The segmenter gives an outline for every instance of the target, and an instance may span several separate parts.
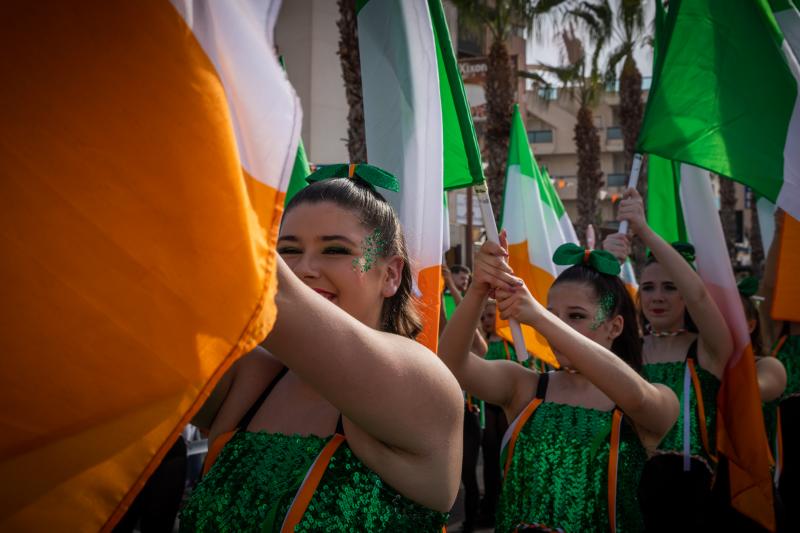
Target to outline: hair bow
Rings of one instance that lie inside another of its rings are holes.
[[[399,182],[397,178],[384,170],[372,165],[366,164],[354,164],[339,164],[325,165],[320,168],[306,177],[306,181],[309,183],[335,178],[359,178],[374,187],[378,187],[395,192],[399,192]]]
[[[619,275],[621,268],[617,259],[610,252],[599,250],[593,250],[587,249],[572,243],[565,243],[558,247],[553,256],[553,262],[558,265],[576,265],[583,264],[601,273],[615,276]]]
[[[757,293],[759,286],[759,282],[758,278],[751,276],[741,279],[737,285],[738,290],[740,294],[746,298],[749,298],[753,296]]]
[[[672,247],[679,253],[681,254],[688,263],[693,264],[696,258],[695,247],[691,244],[687,242],[680,241],[672,242]]]

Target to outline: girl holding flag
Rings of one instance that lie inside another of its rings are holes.
[[[547,309],[537,302],[504,260],[507,254],[502,246],[486,242],[477,257],[473,283],[441,336],[439,353],[465,390],[502,407],[511,424],[504,440],[502,459],[504,478],[497,516],[497,531],[506,532],[524,528],[529,530],[604,531],[642,531],[637,491],[640,473],[646,459],[646,448],[654,448],[676,420],[679,405],[673,392],[664,386],[651,384],[639,376],[641,346],[634,305],[619,275],[619,263],[607,252],[585,250],[572,244],[562,245],[553,256],[556,264],[573,265],[557,277],[549,292]],[[549,341],[562,370],[541,374],[509,360],[488,361],[470,354],[471,337],[489,293],[494,291],[501,316],[532,326]]]
[[[669,244],[648,226],[641,197],[635,189],[628,189],[619,205],[618,219],[628,221],[633,232],[650,250],[651,254],[640,278],[639,300],[644,329],[643,356],[643,374],[650,382],[668,385],[681,400],[681,413],[676,423],[659,445],[656,455],[649,460],[642,477],[641,497],[647,531],[673,531],[676,527],[691,530],[713,527],[711,483],[716,468],[715,425],[717,394],[725,366],[733,351],[733,339],[723,315],[693,267],[694,248],[686,243]],[[630,237],[617,233],[607,238],[603,246],[623,262],[630,250]]]
[[[458,384],[437,357],[413,340],[421,328],[412,303],[412,280],[403,235],[395,212],[374,186],[397,190],[396,178],[370,165],[335,165],[324,167],[307,178],[314,183],[297,193],[287,206],[278,237],[278,319],[263,346],[237,363],[209,434],[211,466],[182,513],[181,526],[184,531],[250,530],[267,531],[441,531],[457,492],[461,462],[462,398]]]

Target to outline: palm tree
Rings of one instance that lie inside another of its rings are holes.
[[[598,198],[599,192],[604,183],[600,163],[600,141],[598,131],[594,121],[593,111],[603,90],[603,77],[600,72],[599,61],[600,53],[611,37],[612,13],[608,0],[603,0],[597,4],[583,2],[577,7],[567,12],[569,17],[580,22],[588,32],[588,40],[594,48],[591,56],[587,57],[582,41],[577,37],[571,23],[569,30],[562,30],[562,37],[568,61],[568,65],[558,67],[546,66],[544,68],[555,75],[564,89],[579,104],[574,131],[574,137],[578,157],[577,186],[578,220],[576,226],[576,232],[580,242],[585,242],[585,230],[590,224],[599,227]]]
[[[350,162],[366,162],[367,160],[360,61],[359,45],[357,31],[356,0],[337,0],[340,17],[337,23],[340,33],[338,54],[340,59],[347,100],[349,109],[348,116],[348,132],[347,145]]]
[[[606,68],[606,81],[614,83],[619,62],[623,62],[619,78],[620,116],[622,129],[626,169],[630,169],[632,162],[643,114],[643,104],[641,92],[642,77],[634,58],[634,51],[646,42],[643,2],[639,0],[619,0],[614,13],[615,17],[613,31],[613,36],[618,43],[608,56]],[[640,190],[644,197],[647,188]],[[644,184],[645,180],[640,180],[640,184]]]
[[[485,153],[488,164],[487,179],[494,213],[497,218],[501,211],[512,114],[516,83],[516,69],[512,67],[506,42],[512,30],[519,28],[533,29],[542,14],[543,15],[567,0],[452,0],[458,9],[461,20],[467,25],[480,31],[489,31],[492,41],[487,61],[487,70],[485,90],[487,115],[485,137]]]
[[[720,214],[723,231],[731,262],[733,264],[736,258],[736,201],[735,182],[729,179],[719,176],[720,194]]]

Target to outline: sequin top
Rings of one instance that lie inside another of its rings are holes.
[[[787,384],[782,399],[786,399],[790,396],[800,394],[800,335],[788,336],[776,357],[783,363],[786,370],[787,376]]]
[[[675,424],[659,444],[658,449],[662,451],[683,453],[683,410],[684,400],[683,395],[685,362],[668,362],[662,363],[644,364],[642,370],[642,376],[650,383],[661,383],[669,387],[677,396],[680,402],[680,414]],[[695,366],[703,398],[709,444],[711,450],[715,450],[716,424],[716,410],[717,396],[720,386],[720,382],[718,378],[696,364]],[[692,385],[689,396],[690,406],[690,446],[691,454],[708,460],[709,458],[703,446],[699,428],[699,419],[695,391]]]
[[[238,431],[223,449],[206,477],[198,484],[180,516],[181,531],[250,531],[277,532],[299,487],[312,463],[329,439],[312,436],[289,436],[275,433]],[[427,508],[403,496],[382,481],[378,475],[363,464],[344,442],[335,453],[307,509],[295,531],[378,531],[439,532],[446,523],[448,515]]]
[[[545,401],[537,409],[521,430],[517,439],[508,473],[504,480],[498,508],[496,532],[512,532],[519,523],[538,524],[571,532],[609,531],[608,494],[608,465],[611,425],[613,413]],[[627,423],[623,423],[620,446],[617,489],[617,529],[618,533],[642,531],[643,526],[637,494],[640,476],[646,460],[646,453],[638,438]]]
[[[487,343],[488,349],[484,357],[487,360],[506,360],[507,358],[506,345],[512,361],[516,361],[516,355],[514,347],[502,340],[498,341],[490,341]]]

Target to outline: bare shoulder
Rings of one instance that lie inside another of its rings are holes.
[[[213,411],[210,426],[210,440],[214,438],[219,434],[233,429],[237,422],[256,400],[264,389],[282,368],[282,364],[262,347],[258,346],[234,363],[218,384],[206,403],[209,407],[207,417]],[[207,410],[205,405],[202,410]]]

